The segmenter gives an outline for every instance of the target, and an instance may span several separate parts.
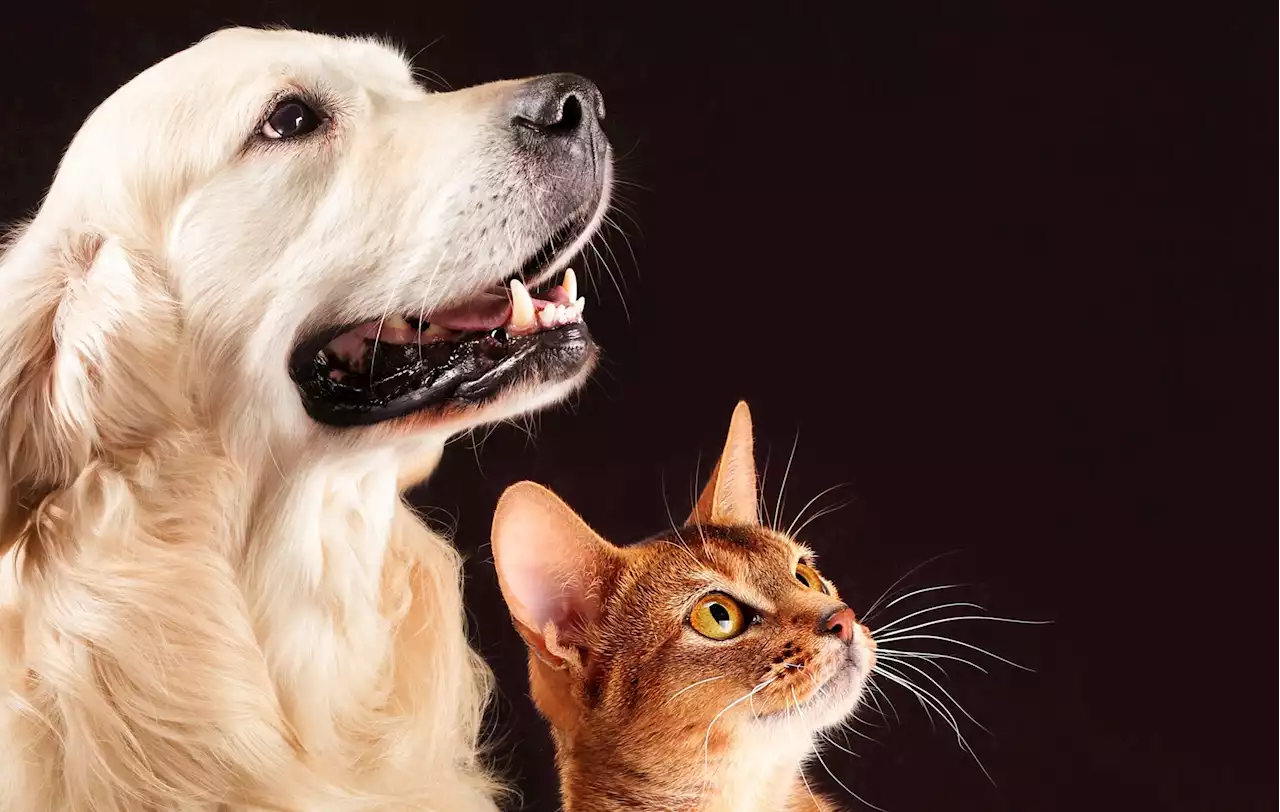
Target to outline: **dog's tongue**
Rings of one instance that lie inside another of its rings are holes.
[[[433,311],[428,317],[431,324],[458,331],[474,331],[494,329],[507,323],[511,310],[511,301],[506,294],[486,293],[461,305],[442,310]]]

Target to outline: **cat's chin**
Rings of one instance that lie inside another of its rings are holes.
[[[760,715],[759,720],[767,723],[794,726],[798,718],[814,732],[839,725],[849,718],[856,709],[863,693],[869,671],[861,666],[857,658],[852,656],[844,659],[830,676],[807,698],[782,710]]]

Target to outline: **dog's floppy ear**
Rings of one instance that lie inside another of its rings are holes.
[[[93,456],[107,449],[127,452],[145,442],[160,408],[152,382],[165,373],[156,341],[173,341],[173,309],[161,286],[152,284],[140,274],[155,273],[119,243],[88,230],[50,234],[38,222],[18,233],[0,259],[0,300],[4,301],[5,317],[0,323],[0,554],[14,543],[31,513],[51,493],[67,487],[90,462]]]

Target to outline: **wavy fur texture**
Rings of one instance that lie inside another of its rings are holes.
[[[508,83],[428,95],[418,88],[402,55],[380,43],[295,32],[234,29],[218,33],[140,74],[96,110],[72,142],[42,207],[0,260],[0,566],[0,669],[7,697],[0,709],[0,808],[8,812],[186,810],[490,810],[499,788],[478,757],[480,725],[491,677],[465,637],[458,555],[448,541],[427,529],[401,499],[402,488],[430,472],[450,434],[553,402],[573,386],[514,394],[485,412],[336,433],[308,421],[284,369],[291,338],[319,317],[435,306],[493,281],[472,262],[481,253],[501,266],[539,239],[528,195],[488,122]],[[294,148],[255,142],[253,134],[282,87],[327,99],[335,122],[325,137]],[[483,217],[512,219],[486,243],[478,237],[479,201],[491,204]]]

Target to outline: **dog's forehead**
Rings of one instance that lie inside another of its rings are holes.
[[[329,82],[355,83],[377,92],[396,92],[415,85],[411,68],[403,51],[386,41],[370,37],[341,37],[296,30],[233,28],[215,32],[184,52],[205,64],[209,70],[236,75],[242,82],[270,81],[282,78],[300,80],[314,79]]]

